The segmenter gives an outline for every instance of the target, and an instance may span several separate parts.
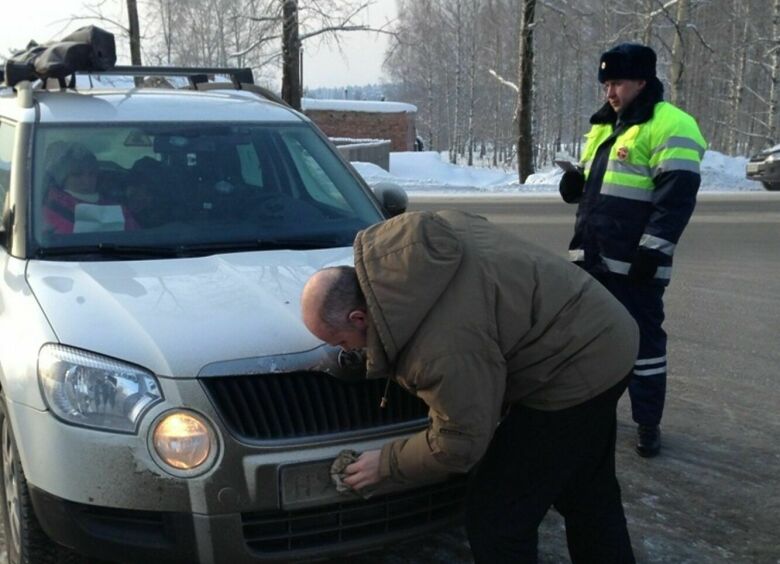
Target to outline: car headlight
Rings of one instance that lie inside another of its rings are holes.
[[[768,162],[772,162],[780,160],[780,153],[776,152],[772,152],[774,153],[769,153],[766,157],[765,161]]]
[[[133,433],[143,413],[156,403],[162,400],[162,394],[156,379],[152,374],[136,366],[96,354],[74,348],[56,344],[47,344],[41,348],[38,360],[38,374],[45,401],[55,415],[66,422],[76,425],[114,432]]]
[[[199,414],[189,410],[175,410],[160,415],[151,426],[150,433],[150,443],[152,456],[164,470],[178,476],[192,476],[200,474],[208,470],[212,466],[217,454],[217,439],[212,427],[206,419]]]

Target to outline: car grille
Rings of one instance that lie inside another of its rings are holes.
[[[319,372],[293,372],[287,373],[203,378],[203,383],[209,396],[231,432],[242,439],[261,441],[300,438],[324,435],[340,434],[413,422],[423,422],[427,415],[427,408],[423,402],[392,383],[389,388],[387,405],[383,408],[378,407],[387,380],[362,380],[355,382],[346,382]]]
[[[414,529],[423,530],[451,522],[462,514],[467,482],[463,475],[448,482],[361,501],[335,504],[314,509],[285,512],[242,514],[243,535],[246,543],[253,552],[269,555],[309,549],[330,547],[362,541],[367,544],[372,541],[402,534],[414,534]]]

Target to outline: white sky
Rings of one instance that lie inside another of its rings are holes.
[[[304,43],[304,87],[359,85],[380,82],[382,74],[381,66],[388,41],[387,35],[363,32],[349,32],[342,35],[342,53],[334,47],[312,43]],[[85,0],[27,0],[23,2],[2,0],[3,7],[0,28],[0,54],[6,57],[11,49],[22,49],[31,38],[41,43],[63,36],[88,22],[68,23],[72,15],[86,16],[89,12],[84,9]],[[395,18],[397,12],[395,0],[377,0],[367,9],[364,23],[376,28]],[[104,14],[125,14],[125,0],[105,0]],[[125,47],[121,52],[128,52]]]

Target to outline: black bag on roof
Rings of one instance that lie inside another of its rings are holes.
[[[15,54],[5,64],[5,81],[8,86],[13,86],[21,81],[54,78],[64,84],[64,78],[78,71],[103,71],[111,69],[116,61],[115,41],[113,34],[95,26],[87,26],[77,30],[60,41],[42,45],[30,42],[25,51]]]

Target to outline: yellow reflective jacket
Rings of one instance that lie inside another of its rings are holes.
[[[645,96],[640,95],[619,121],[607,105],[591,119],[593,126],[587,135],[581,161],[586,178],[584,191],[578,209],[574,236],[570,245],[570,259],[581,263],[589,271],[626,275],[637,253],[652,253],[658,266],[653,283],[667,284],[671,275],[672,259],[676,245],[693,211],[700,180],[700,163],[707,146],[694,118],[671,104],[660,100],[660,92],[651,91]]]

